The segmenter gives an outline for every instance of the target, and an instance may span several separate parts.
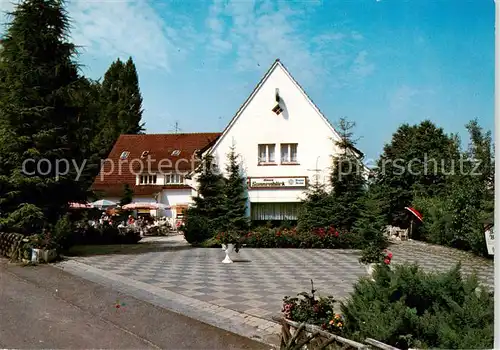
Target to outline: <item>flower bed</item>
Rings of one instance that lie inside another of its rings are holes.
[[[298,231],[294,228],[290,229],[283,229],[261,228],[257,229],[246,234],[243,239],[246,247],[261,248],[325,248],[330,249],[334,248],[357,249],[361,247],[361,242],[359,237],[355,234],[348,232],[339,231],[332,227],[326,227],[317,229],[311,232],[302,232]]]
[[[309,350],[318,349],[364,349],[371,348],[367,345],[350,339],[345,337],[345,319],[343,315],[335,311],[335,301],[332,296],[316,298],[312,279],[311,282],[311,293],[301,293],[296,297],[292,298],[287,296],[283,299],[283,309],[282,307],[283,318],[273,318],[282,324],[281,347],[283,350],[304,348]],[[376,348],[397,350],[373,339],[368,338],[363,341]]]
[[[285,318],[300,323],[306,322],[304,323],[320,326],[322,329],[335,334],[341,334],[344,326],[344,320],[342,315],[336,312],[334,308],[336,301],[332,296],[322,297],[316,297],[312,279],[311,282],[311,293],[306,292],[300,293],[295,297],[284,296],[282,312]]]

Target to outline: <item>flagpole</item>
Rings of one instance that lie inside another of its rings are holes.
[[[500,107],[499,103],[500,95],[500,74],[498,64],[500,57],[500,38],[499,34],[500,18],[500,7],[499,0],[495,0],[495,83],[494,100],[495,106],[494,110],[495,116],[495,144],[499,145],[500,139]],[[495,301],[494,306],[494,349],[500,349],[500,263],[494,259],[494,297]],[[498,231],[500,228],[500,162],[497,156],[498,152],[495,152],[495,186],[494,227]],[[500,254],[500,239],[495,236],[494,245],[495,254]]]

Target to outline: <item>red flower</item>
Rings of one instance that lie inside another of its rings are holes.
[[[279,231],[277,231],[276,235],[279,236],[281,235],[281,232]]]
[[[388,252],[387,257],[390,259],[392,259],[393,255],[391,252]]]
[[[384,263],[388,265],[389,263],[390,265],[390,259],[386,258],[385,260],[384,258]]]

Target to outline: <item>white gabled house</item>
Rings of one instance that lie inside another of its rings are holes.
[[[195,177],[189,176],[199,163],[200,156],[208,153],[212,154],[219,168],[224,172],[228,153],[233,144],[241,158],[243,174],[248,184],[248,215],[255,221],[267,221],[296,220],[298,208],[308,186],[316,180],[328,186],[333,156],[339,152],[334,141],[340,140],[340,136],[280,61],[276,60],[221,134],[218,133],[121,135],[102,167],[92,187],[94,191],[99,192],[103,198],[118,201],[123,194],[125,183],[134,191],[134,202],[146,202],[157,201],[172,207],[163,214],[174,217],[180,215],[185,208],[192,203],[192,197],[197,195],[196,189],[198,185]],[[354,150],[360,157],[361,152]]]
[[[248,184],[248,205],[250,218],[255,221],[282,220],[296,220],[297,210],[307,187],[311,182],[317,180],[327,186],[332,162],[332,156],[339,152],[333,141],[341,139],[338,133],[280,61],[278,58],[270,68],[218,138],[206,152],[212,155],[220,169],[224,171],[228,153],[232,144],[241,157],[242,169]]]

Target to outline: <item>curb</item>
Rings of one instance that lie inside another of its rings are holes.
[[[239,312],[193,298],[142,282],[108,272],[74,260],[66,260],[52,265],[69,273],[86,279],[98,284],[110,287],[129,295],[158,306],[236,334],[276,347],[278,343],[281,326],[277,323]]]

